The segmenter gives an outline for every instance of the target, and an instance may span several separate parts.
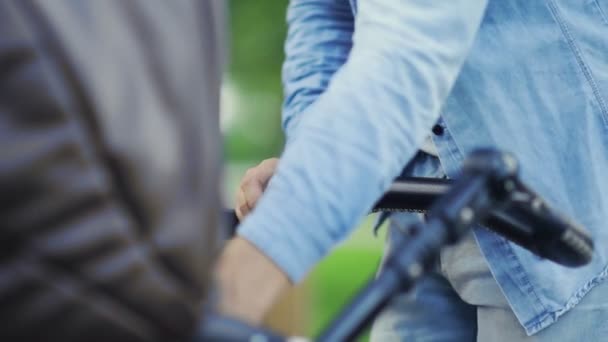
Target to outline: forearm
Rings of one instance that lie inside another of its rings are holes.
[[[361,3],[353,49],[348,61],[334,77],[327,91],[303,113],[296,137],[286,149],[275,175],[256,209],[242,225],[240,233],[260,248],[296,281],[336,243],[345,237],[415,153],[439,115],[440,109],[456,78],[477,30],[485,5],[484,1],[471,2],[463,0],[429,4],[425,1],[405,1],[411,6],[403,6],[402,1],[370,1]]]
[[[302,113],[296,133],[285,150],[275,175],[253,213],[247,216],[238,233],[254,245],[267,257],[294,282],[301,280],[309,269],[339,241],[345,238],[351,230],[415,153],[439,115],[439,111],[456,78],[477,30],[486,2],[482,0],[474,2],[464,0],[429,4],[425,1],[370,1],[361,3],[353,49],[347,62],[334,76],[326,91]],[[255,296],[258,288],[267,285],[263,278],[248,287],[249,295]],[[240,279],[247,279],[246,273],[254,273],[256,269],[241,267]]]

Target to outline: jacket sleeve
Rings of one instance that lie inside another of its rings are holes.
[[[297,133],[285,150],[276,173],[260,203],[240,228],[240,234],[259,247],[296,281],[302,279],[308,269],[349,233],[417,151],[440,114],[440,110],[458,75],[478,30],[486,5],[486,0],[429,1],[425,0],[359,0],[352,49],[347,61],[333,77],[327,88],[314,103],[306,108],[298,125]]]
[[[290,2],[287,15],[288,27],[288,33],[285,46],[285,59],[282,72],[284,91],[284,99],[282,123],[286,135],[289,140],[301,118],[301,113],[325,91],[331,79],[338,69],[343,66],[351,49],[354,24],[353,13],[348,0],[295,0]]]

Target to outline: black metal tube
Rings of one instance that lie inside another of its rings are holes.
[[[371,321],[386,304],[393,294],[397,292],[405,284],[402,284],[397,273],[392,270],[387,270],[386,272],[382,272],[378,278],[369,282],[367,286],[333,322],[335,323],[321,335],[317,340],[321,342],[350,341],[360,334],[367,327]]]
[[[398,290],[408,290],[412,287],[416,280],[426,273],[443,246],[456,241],[470,229],[471,225],[483,219],[500,200],[491,196],[490,191],[492,179],[491,169],[486,173],[464,174],[453,187],[433,205],[429,213],[428,221],[412,228],[416,235],[400,239],[389,255],[384,269],[376,280],[372,281],[331,324],[320,337],[318,341],[347,341],[354,340]]]
[[[515,191],[505,207],[500,210],[495,210],[481,223],[490,230],[542,257],[566,266],[575,267],[587,264],[593,256],[593,241],[587,232],[576,223],[553,210],[535,193],[518,180],[514,179]],[[452,187],[455,182],[445,179],[407,178],[400,178],[395,181],[388,191],[375,205],[373,211],[428,211],[432,204]]]
[[[424,178],[408,178],[397,179],[379,201],[374,206],[372,211],[392,211],[390,210],[426,211],[436,199],[446,193],[452,184],[452,182],[446,179]]]

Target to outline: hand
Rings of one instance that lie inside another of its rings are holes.
[[[221,313],[244,321],[250,324],[258,325],[277,299],[290,285],[288,278],[270,259],[247,240],[237,236],[228,243],[221,254],[216,267],[215,277],[219,292],[219,304],[218,309]]]
[[[275,171],[279,160],[278,158],[271,158],[263,161],[258,165],[252,168],[248,169],[240,184],[237,194],[235,208],[236,216],[241,220],[252,211],[265,190],[268,183]]]

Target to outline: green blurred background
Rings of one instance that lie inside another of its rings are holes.
[[[231,205],[240,178],[248,167],[254,166],[263,159],[280,155],[283,143],[283,137],[280,126],[280,115],[282,96],[280,73],[283,56],[283,45],[286,32],[285,16],[287,0],[259,0],[255,1],[230,0],[230,59],[222,91],[222,128],[225,139],[226,163],[225,194],[227,205]],[[367,218],[349,240],[340,245],[320,264],[313,270],[305,282],[285,296],[268,317],[267,324],[280,332],[314,337],[368,278],[372,277],[380,260],[384,238],[373,236],[371,229],[372,218]]]

